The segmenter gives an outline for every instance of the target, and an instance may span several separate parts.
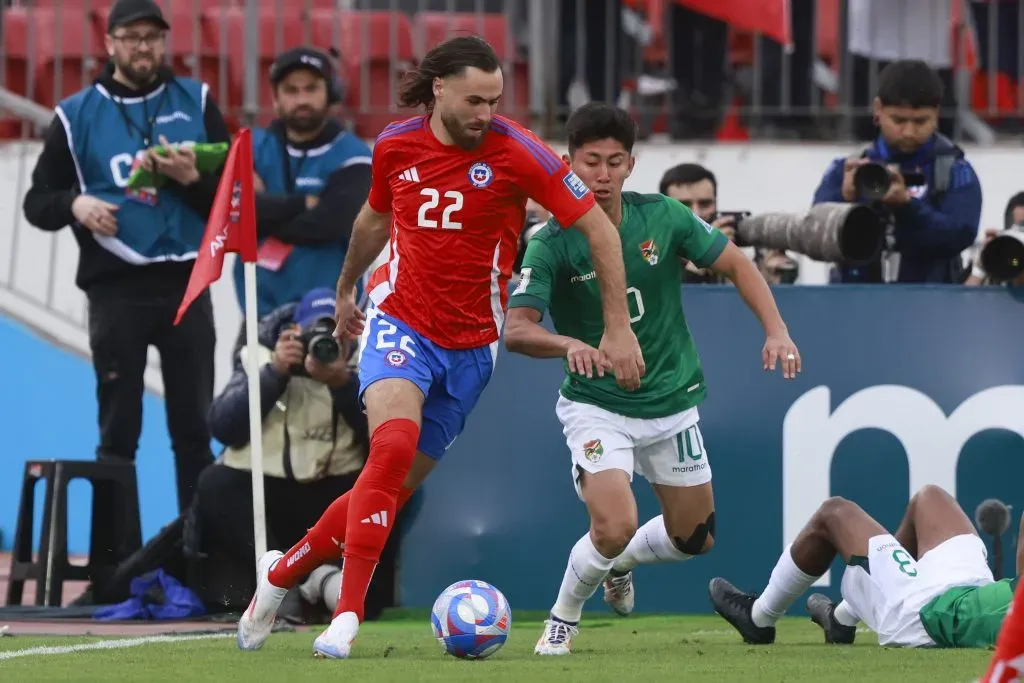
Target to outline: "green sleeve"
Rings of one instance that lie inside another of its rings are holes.
[[[509,308],[520,307],[527,307],[535,309],[543,313],[549,306],[556,276],[559,271],[559,259],[555,250],[546,240],[535,237],[528,242],[521,269],[521,279],[509,299]]]
[[[665,203],[668,213],[667,217],[675,235],[678,255],[701,267],[709,267],[716,261],[728,244],[728,238],[721,232],[698,217],[687,207],[681,203],[672,199],[666,199]]]

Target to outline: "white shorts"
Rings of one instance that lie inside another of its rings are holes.
[[[846,567],[841,586],[842,596],[861,620],[878,635],[880,644],[884,646],[925,647],[936,645],[920,621],[919,612],[929,601],[953,587],[986,585],[995,581],[987,563],[987,549],[980,538],[972,534],[963,534],[951,538],[932,549],[917,561],[890,535],[881,535],[870,538],[867,562],[869,568],[857,565]]]
[[[572,457],[572,475],[578,496],[583,500],[579,484],[580,471],[596,473],[616,468],[627,473],[631,480],[634,472],[655,484],[679,487],[691,487],[704,484],[712,480],[711,470],[698,424],[699,418],[696,407],[664,418],[645,419],[624,417],[593,405],[569,400],[560,395],[556,405],[556,413],[563,426],[563,431]]]

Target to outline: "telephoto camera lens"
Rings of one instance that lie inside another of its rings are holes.
[[[890,188],[892,181],[890,171],[880,164],[872,162],[861,166],[855,171],[853,181],[858,197],[871,201],[877,201],[883,199]]]

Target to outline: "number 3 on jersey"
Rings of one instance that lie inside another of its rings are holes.
[[[434,218],[429,218],[427,214],[440,206],[442,196],[436,188],[425,188],[419,193],[427,198],[419,207],[417,226],[421,228],[428,228],[433,229],[438,228],[438,220]],[[441,215],[441,229],[447,229],[458,230],[462,229],[462,223],[452,220],[453,215],[463,208],[463,194],[458,191],[446,191],[443,196],[446,202]]]

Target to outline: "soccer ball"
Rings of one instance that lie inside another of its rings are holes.
[[[464,659],[481,659],[491,656],[504,645],[511,626],[511,612],[504,595],[495,587],[485,582],[476,580],[465,580],[450,585],[437,598],[432,609],[431,623],[434,635],[449,654]]]

